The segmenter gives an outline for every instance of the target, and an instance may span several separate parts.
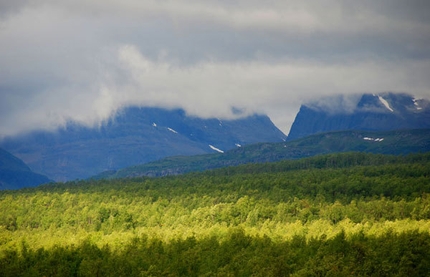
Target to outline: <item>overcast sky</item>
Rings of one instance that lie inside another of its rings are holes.
[[[278,1],[233,1],[153,0],[0,0],[0,137],[39,128],[52,129],[70,120],[76,120],[86,124],[97,124],[122,107],[129,105],[154,106],[185,109],[188,114],[208,117],[231,118],[238,109],[244,115],[256,112],[268,114],[278,127],[287,133],[301,104],[320,97],[336,94],[407,92],[419,97],[430,98],[430,1],[424,0]]]

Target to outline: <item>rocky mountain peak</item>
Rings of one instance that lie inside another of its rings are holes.
[[[288,138],[290,140],[322,132],[330,131],[353,130],[370,130],[379,131],[401,129],[430,128],[430,101],[425,99],[418,99],[411,95],[404,93],[382,93],[380,94],[368,94],[348,96],[339,96],[320,99],[316,101],[302,105],[291,128]]]

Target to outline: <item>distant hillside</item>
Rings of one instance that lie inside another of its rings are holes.
[[[309,103],[301,107],[292,125],[290,132],[288,136],[288,140],[292,140],[314,134],[331,131],[356,130],[368,130],[377,131],[407,129],[430,128],[430,101],[423,99],[417,99],[408,94],[390,93],[376,94],[365,94],[355,100],[353,96],[341,96],[321,99],[313,103]]]
[[[116,171],[107,171],[93,177],[94,179],[131,177],[140,176],[159,176],[183,174],[184,173],[232,166],[249,163],[261,163],[308,157],[322,154],[353,151],[396,155],[412,153],[422,153],[430,151],[430,129],[418,129],[414,130],[405,130],[380,132],[364,131],[348,131],[323,133],[292,141],[277,143],[262,143],[243,147],[226,152],[222,154],[201,155],[188,157],[180,156],[166,158],[158,161],[126,168]]]
[[[3,149],[0,148],[0,190],[9,189],[17,189],[25,187],[32,187],[37,186],[41,184],[50,182],[50,180],[45,176],[32,172],[28,166],[24,162]]]
[[[154,108],[129,107],[119,112],[115,117],[98,127],[90,128],[71,121],[66,127],[53,132],[47,132],[41,131],[15,137],[10,137],[0,142],[0,146],[23,160],[35,171],[44,174],[57,181],[63,181],[87,178],[100,172],[154,161],[168,156],[185,155],[192,155],[222,152],[245,145],[260,142],[280,142],[286,139],[285,135],[275,126],[267,116],[261,115],[255,115],[235,120],[205,119],[187,116],[183,110],[169,110]]]

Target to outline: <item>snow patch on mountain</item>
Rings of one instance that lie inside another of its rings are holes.
[[[377,138],[365,137],[362,139],[369,141],[371,141],[380,142],[384,140],[384,138]]]
[[[421,110],[423,108],[421,107],[420,107],[417,101],[419,100],[415,98],[414,98],[412,99],[417,110]]]
[[[379,96],[378,97],[380,101],[386,108],[392,112],[394,112],[394,111],[390,106],[389,104],[383,97]]]
[[[173,129],[168,127],[167,129],[172,132],[176,134],[179,133]]]
[[[208,146],[211,148],[211,149],[220,153],[224,153],[224,151],[217,148],[211,145]]]

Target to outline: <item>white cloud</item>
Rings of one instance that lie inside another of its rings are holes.
[[[415,79],[423,80],[430,67],[427,63],[413,62],[409,64],[403,64],[403,68],[396,68],[396,63],[365,61],[347,64],[323,64],[304,61],[292,61],[288,63],[271,64],[264,62],[246,62],[222,63],[204,62],[187,66],[180,66],[164,61],[153,61],[142,55],[136,46],[124,45],[117,49],[118,61],[115,68],[104,68],[104,70],[121,71],[126,78],[113,82],[109,77],[105,82],[101,81],[98,97],[94,101],[94,107],[97,115],[108,115],[107,111],[114,110],[126,105],[160,106],[170,108],[184,108],[189,114],[207,117],[234,118],[233,107],[244,109],[249,113],[257,112],[270,114],[276,122],[286,123],[283,127],[287,129],[286,122],[291,122],[292,118],[272,111],[297,110],[300,103],[309,101],[318,97],[341,93],[351,94],[363,92],[407,91],[420,95],[427,93],[428,81],[420,84]],[[418,77],[415,72],[423,72]]]
[[[0,136],[37,128],[54,128],[71,119],[90,124],[97,124],[123,106],[133,104],[185,109],[189,114],[210,117],[234,118],[232,107],[243,109],[247,113],[258,112],[267,113],[286,133],[301,103],[333,94],[394,91],[411,93],[421,97],[430,97],[430,82],[427,76],[430,68],[430,21],[428,17],[429,5],[418,0],[405,3],[401,1],[323,1],[195,1],[188,0],[166,1],[36,0],[0,2]]]

